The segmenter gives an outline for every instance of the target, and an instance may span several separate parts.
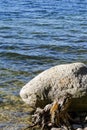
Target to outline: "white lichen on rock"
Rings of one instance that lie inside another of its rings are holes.
[[[72,105],[71,108],[82,110],[87,110],[87,66],[85,64],[81,63],[71,63],[73,64],[69,64],[59,65],[55,66],[49,69],[44,71],[37,76],[28,83],[22,88],[20,92],[20,96],[22,97],[23,101],[30,105],[30,106],[35,108],[36,107],[43,107],[47,104],[53,101],[54,101],[55,98],[59,98],[64,95],[64,94],[68,92],[69,93],[73,95]]]

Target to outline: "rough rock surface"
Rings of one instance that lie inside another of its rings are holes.
[[[81,63],[73,63],[71,64],[67,64],[55,66],[49,69],[44,71],[37,76],[28,83],[21,89],[20,94],[20,95],[25,103],[29,104],[30,106],[35,108],[38,107],[43,107],[47,104],[53,102],[55,98],[59,98],[63,96],[67,92],[73,95],[72,103],[71,105],[71,109],[81,111],[81,110],[84,111],[86,110],[87,112],[87,66],[85,64]]]

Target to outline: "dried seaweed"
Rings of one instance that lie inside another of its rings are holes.
[[[66,130],[74,130],[72,123],[73,122],[79,124],[77,123],[81,124],[81,122],[79,121],[75,121],[70,115],[68,109],[69,111],[69,107],[71,103],[72,95],[67,93],[67,94],[58,100],[59,99],[55,99],[55,101],[51,104],[46,105],[44,108],[45,109],[39,108],[37,108],[34,114],[33,116],[32,114],[32,125],[31,125],[24,129],[24,130],[28,130],[26,129],[34,127],[38,125],[41,129],[42,130],[50,130],[55,127],[57,128],[61,128],[65,129],[66,127]]]

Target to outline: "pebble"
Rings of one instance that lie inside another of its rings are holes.
[[[82,128],[78,128],[75,130],[84,130]]]
[[[87,130],[87,123],[86,126],[84,128],[81,128],[81,125],[76,125],[76,127],[74,127],[74,130]],[[51,128],[51,130],[67,130],[67,128],[65,127],[64,128]],[[78,126],[78,127],[77,126]],[[77,127],[77,128],[76,128]]]
[[[64,130],[66,129],[58,128],[53,128],[50,130]]]
[[[84,130],[87,130],[87,127],[85,127]]]

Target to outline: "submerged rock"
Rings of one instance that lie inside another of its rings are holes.
[[[34,108],[38,107],[42,107],[42,108],[46,105],[54,101],[55,98],[59,99],[59,98],[64,96],[66,92],[72,94],[72,99],[71,108],[74,111],[78,110],[79,111],[87,111],[87,66],[85,64],[81,63],[73,63],[71,64],[67,64],[55,66],[49,69],[44,71],[37,76],[28,83],[21,89],[20,94],[21,97],[25,103],[30,104],[28,105]]]

